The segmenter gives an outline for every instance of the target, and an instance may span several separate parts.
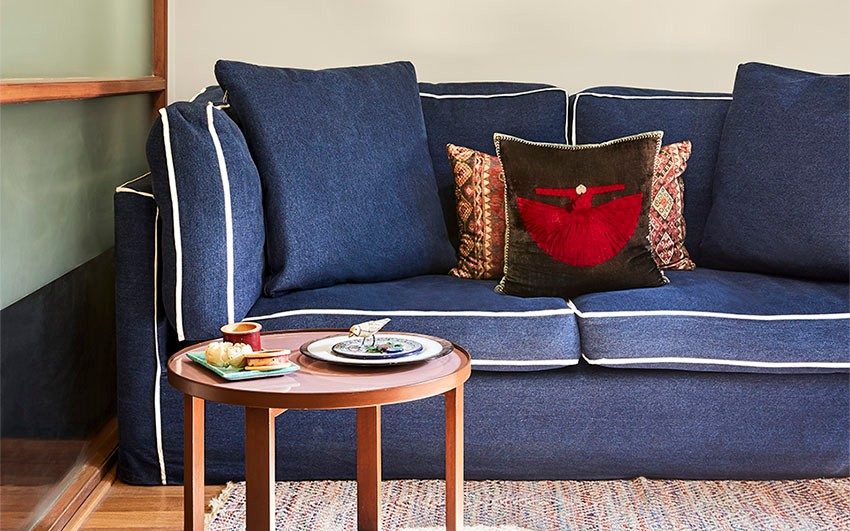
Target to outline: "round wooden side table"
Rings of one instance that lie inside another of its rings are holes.
[[[185,353],[202,349],[208,342],[196,344],[173,355],[168,361],[168,382],[184,394],[184,529],[202,530],[204,510],[204,404],[206,400],[246,407],[245,426],[246,523],[248,530],[272,529],[274,525],[275,418],[287,409],[327,409],[356,408],[357,443],[356,462],[358,530],[380,530],[381,454],[380,409],[382,405],[406,402],[443,394],[445,398],[446,446],[446,526],[448,530],[462,529],[463,517],[463,386],[471,371],[470,357],[462,348],[455,346],[449,354],[424,362],[400,366],[359,368],[339,365],[315,360],[299,352],[300,345],[344,330],[299,330],[262,335],[263,348],[286,348],[293,352],[289,359],[300,366],[299,371],[279,377],[233,382],[222,379],[189,359]]]

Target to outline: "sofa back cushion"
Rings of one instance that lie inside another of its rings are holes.
[[[342,282],[371,282],[431,273],[446,273],[454,264],[454,251],[448,241],[428,147],[414,67],[408,62],[313,71],[289,68],[274,68],[220,60],[215,69],[218,81],[227,92],[227,100],[238,117],[258,167],[263,185],[269,274],[264,291],[272,296],[291,290],[327,286]]]
[[[739,67],[734,89],[734,98],[725,123],[719,152],[713,204],[706,228],[701,251],[707,265],[715,268],[759,272],[820,279],[847,281],[850,274],[850,146],[850,75],[822,75],[750,62]]]
[[[455,144],[494,155],[493,133],[498,132],[542,142],[565,143],[567,93],[563,89],[544,84],[501,82],[467,82],[463,83],[420,83],[419,87],[431,158],[436,176],[443,213],[452,244],[457,248],[459,240],[453,172],[446,153],[446,144]]]
[[[154,124],[147,143],[147,156],[152,175],[153,190],[162,224],[162,298],[166,313],[180,340],[200,340],[218,336],[221,325],[243,319],[262,291],[264,235],[262,201],[259,175],[241,131],[226,114],[211,104],[179,102],[160,110],[160,115]]]
[[[652,89],[617,87],[595,87],[571,96],[570,113],[570,141],[574,144],[598,143],[650,130],[663,130],[665,144],[689,140],[692,144],[692,151],[684,177],[684,213],[686,224],[685,244],[692,258],[699,264],[700,258],[699,247],[706,219],[711,205],[712,183],[721,132],[731,98],[730,94],[712,93],[678,92]]]

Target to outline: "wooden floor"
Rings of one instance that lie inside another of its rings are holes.
[[[182,529],[183,521],[183,490],[181,486],[130,486],[117,480],[107,486],[99,493],[93,493],[98,499],[86,504],[72,521],[67,529],[113,529],[142,528],[152,531]],[[205,504],[222,490],[223,486],[206,486],[205,491]]]

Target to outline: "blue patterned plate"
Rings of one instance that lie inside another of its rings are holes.
[[[381,336],[376,341],[374,346],[369,345],[371,340],[367,340],[365,346],[362,338],[357,338],[345,340],[333,345],[332,350],[335,354],[345,357],[356,359],[393,359],[413,355],[422,351],[423,345],[415,340],[392,336]]]

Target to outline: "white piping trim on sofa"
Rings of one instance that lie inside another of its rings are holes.
[[[166,157],[169,185],[172,207],[173,231],[176,264],[175,273],[175,327],[179,341],[185,341],[183,322],[182,301],[182,245],[180,225],[179,205],[174,165],[171,147],[168,116],[165,107],[159,110],[162,120],[164,147]]]
[[[131,184],[151,174],[149,171],[122,184],[115,188],[115,193],[133,193],[142,196],[151,198],[155,197],[151,193],[139,191],[128,187]]]
[[[521,311],[441,311],[419,310],[389,310],[385,311],[375,310],[343,309],[301,309],[284,311],[267,315],[247,317],[245,319],[254,321],[302,315],[350,315],[383,316],[426,317],[493,317],[498,318],[523,317],[543,317],[574,314],[574,310],[569,308]]]
[[[231,193],[228,170],[220,141],[215,128],[213,113],[213,104],[209,102],[206,109],[208,128],[215,150],[218,163],[223,193],[225,233],[226,267],[226,307],[228,324],[235,322],[234,297],[234,265],[233,230]]]
[[[645,310],[611,311],[595,311],[585,312],[578,309],[572,301],[567,301],[568,306],[573,309],[577,317],[582,319],[597,318],[649,317],[679,316],[686,317],[699,317],[763,321],[793,321],[816,320],[835,320],[850,319],[850,313],[806,314],[744,314],[704,311],[682,310]]]
[[[607,98],[633,100],[672,99],[673,100],[732,100],[732,96],[687,96],[665,95],[647,95],[643,96],[637,95],[620,95],[603,93],[587,92],[580,92],[575,94],[569,121],[571,133],[569,136],[569,142],[573,145],[577,145],[576,136],[576,112],[577,104],[581,96],[590,96],[602,98]]]
[[[154,227],[153,290],[153,330],[155,353],[155,363],[156,367],[155,374],[153,403],[155,428],[156,448],[160,471],[161,483],[166,486],[166,474],[162,438],[160,397],[161,393],[160,387],[161,373],[160,356],[157,325],[158,321],[158,247],[159,247],[158,236],[159,208],[157,208],[155,216]]]
[[[634,358],[608,358],[590,359],[583,353],[582,358],[591,365],[624,365],[647,364],[681,364],[704,365],[720,365],[744,367],[773,368],[850,368],[850,362],[770,362],[747,360],[733,360],[709,358],[681,357],[656,357]]]
[[[436,94],[424,92],[420,92],[420,97],[423,97],[437,99],[487,99],[503,97],[515,97],[550,91],[561,91],[565,93],[568,92],[564,89],[559,87],[545,87],[542,88],[525,91],[510,93],[482,94]]]
[[[472,359],[472,366],[515,366],[519,367],[530,366],[570,366],[578,364],[578,360],[574,359],[564,360],[566,359],[532,360],[500,360],[478,359]]]

